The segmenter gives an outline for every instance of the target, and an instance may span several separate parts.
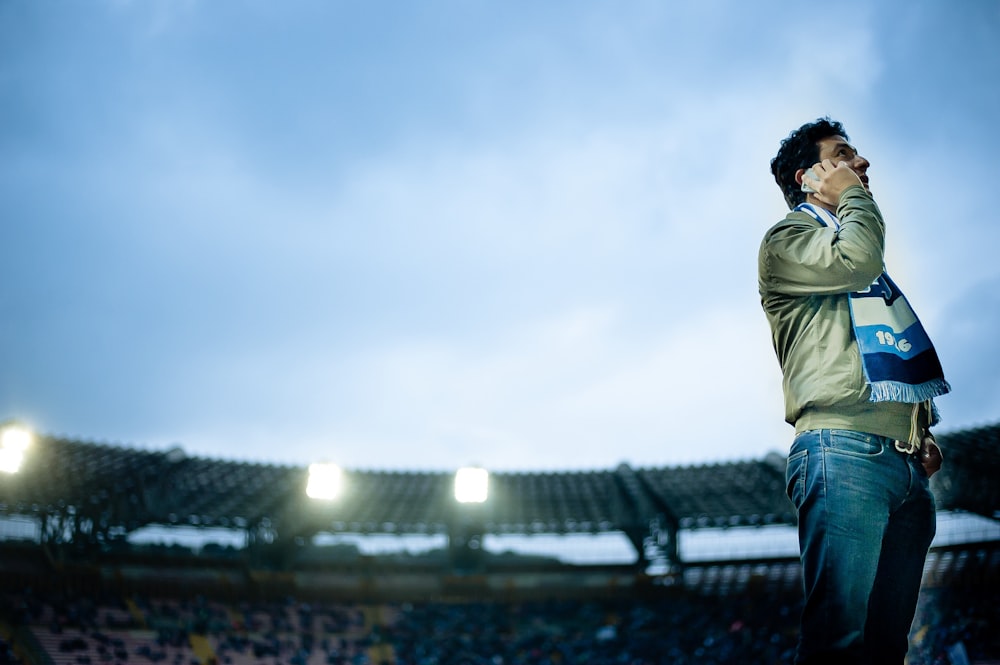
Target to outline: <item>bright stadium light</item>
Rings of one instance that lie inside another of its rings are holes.
[[[486,501],[488,494],[488,485],[489,477],[486,469],[471,467],[460,468],[456,473],[454,486],[455,498],[459,503],[482,503]]]
[[[24,455],[33,442],[33,434],[28,429],[16,424],[10,424],[3,427],[0,433],[0,472],[15,473],[20,469]]]
[[[0,472],[11,474],[18,472],[23,460],[23,453],[15,450],[4,448],[0,448]]]
[[[343,474],[341,468],[335,464],[323,463],[314,463],[309,466],[309,475],[306,492],[311,499],[332,500],[338,497],[341,492],[343,484]]]

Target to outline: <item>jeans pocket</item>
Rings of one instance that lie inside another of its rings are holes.
[[[883,442],[882,437],[866,433],[847,430],[831,430],[826,447],[830,452],[839,453],[856,456],[872,456],[881,454],[883,450]]]
[[[806,476],[808,464],[808,450],[804,449],[793,453],[788,457],[786,467],[786,494],[796,508],[800,506],[805,490]]]

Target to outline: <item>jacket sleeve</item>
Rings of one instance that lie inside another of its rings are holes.
[[[849,188],[842,193],[836,213],[841,225],[839,230],[824,226],[807,214],[793,212],[782,222],[771,229],[765,237],[760,250],[760,262],[762,285],[766,290],[793,296],[824,295],[857,291],[868,287],[884,270],[884,223],[878,206],[860,184]]]

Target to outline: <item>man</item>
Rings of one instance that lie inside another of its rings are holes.
[[[805,599],[796,664],[903,664],[927,551],[935,532],[935,508],[927,479],[941,467],[941,453],[928,429],[938,420],[932,399],[949,391],[935,351],[907,301],[883,269],[885,223],[869,189],[868,160],[857,153],[840,123],[824,118],[800,127],[784,140],[770,166],[791,212],[765,234],[759,253],[759,290],[782,372],[786,420],[796,428],[787,463],[787,492],[797,511]]]

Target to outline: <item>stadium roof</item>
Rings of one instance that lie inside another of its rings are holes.
[[[784,492],[784,458],[776,453],[759,460],[677,467],[635,468],[623,464],[614,469],[566,472],[492,473],[489,500],[481,505],[459,504],[453,500],[451,472],[345,471],[345,492],[337,502],[319,502],[306,497],[307,467],[268,465],[188,456],[180,449],[153,451],[41,435],[30,451],[19,474],[0,474],[0,515],[30,515],[43,520],[43,531],[56,538],[70,529],[78,536],[101,540],[122,536],[148,525],[243,528],[250,534],[267,531],[269,539],[307,537],[320,533],[450,534],[457,528],[484,534],[589,533],[625,532],[640,551],[642,540],[657,530],[675,534],[680,529],[795,523],[792,507]],[[1000,516],[1000,491],[996,482],[1000,424],[939,435],[947,465],[931,482],[941,509],[963,510],[994,518]]]

